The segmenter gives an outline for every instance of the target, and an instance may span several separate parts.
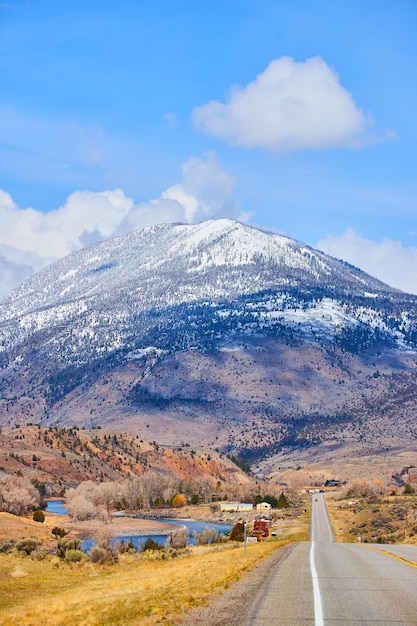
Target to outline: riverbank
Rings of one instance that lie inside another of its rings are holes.
[[[82,521],[75,521],[68,518],[65,520],[61,519],[65,516],[55,516],[58,518],[57,523],[68,531],[83,539],[91,538],[105,526],[114,536],[134,536],[157,535],[165,535],[179,527],[172,524],[156,520],[117,516],[111,516],[107,522],[95,519]]]
[[[63,528],[69,533],[82,539],[90,539],[106,526],[109,532],[116,537],[159,535],[166,535],[174,530],[178,530],[178,522],[200,522],[210,524],[227,524],[231,526],[239,519],[239,514],[229,514],[225,516],[218,511],[214,511],[210,505],[186,506],[179,509],[154,509],[147,511],[136,512],[129,515],[125,512],[111,514],[107,521],[96,519],[81,521],[75,521],[67,515],[46,510],[44,523],[33,522],[32,515],[22,517],[0,512],[0,542],[11,539],[16,541],[23,538],[34,537],[42,541],[45,547],[53,546],[55,539],[52,533],[52,529],[57,526]],[[61,503],[61,499],[55,498],[53,500]]]
[[[115,536],[131,536],[164,535],[178,528],[179,526],[156,520],[131,518],[127,517],[111,517],[107,523],[97,519],[81,521],[74,521],[69,516],[46,512],[44,523],[35,522],[30,516],[18,516],[7,513],[0,512],[0,542],[9,540],[16,541],[25,538],[32,537],[38,539],[47,547],[56,543],[51,530],[57,526],[63,528],[69,533],[82,539],[91,538],[105,526]]]

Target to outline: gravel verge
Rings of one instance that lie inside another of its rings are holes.
[[[241,626],[247,623],[249,613],[256,602],[262,586],[268,577],[271,570],[286,558],[296,544],[295,543],[278,549],[270,556],[265,559],[251,571],[244,575],[241,579],[220,595],[215,594],[207,606],[193,609],[178,619],[174,624],[180,626]]]

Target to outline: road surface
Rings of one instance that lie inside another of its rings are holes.
[[[287,557],[272,570],[265,584],[259,592],[246,622],[247,626],[267,626],[272,625],[295,626],[348,626],[352,625],[383,626],[404,625],[417,626],[417,548],[412,546],[395,546],[341,543],[335,543],[323,494],[314,494],[312,504],[310,542],[294,544]]]

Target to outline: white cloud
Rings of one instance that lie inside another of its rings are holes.
[[[183,179],[181,183],[174,185],[161,193],[160,197],[147,203],[142,203],[132,208],[118,228],[118,233],[125,232],[148,225],[165,222],[181,222],[190,223],[218,217],[229,217],[240,218],[238,211],[238,203],[232,194],[235,184],[235,178],[220,167],[213,152],[209,152],[204,159],[192,157],[182,166]]]
[[[250,148],[257,147],[278,152],[286,152],[307,149],[319,150],[341,147],[356,147],[392,136],[390,132],[377,134],[370,132],[374,121],[357,107],[350,93],[340,85],[338,75],[318,56],[299,63],[288,57],[282,57],[271,62],[267,68],[245,87],[237,86],[233,87],[225,104],[215,101],[193,109],[193,120],[195,127],[201,129],[214,136],[222,138],[231,144]]]
[[[378,242],[366,239],[349,228],[341,235],[328,235],[317,243],[317,248],[334,257],[342,259],[358,267],[388,284],[409,293],[417,294],[417,247],[404,247],[400,242],[385,238]]]
[[[26,253],[36,254],[43,258],[56,259],[84,246],[81,239],[88,233],[96,233],[101,239],[111,235],[117,226],[133,205],[133,201],[125,196],[122,190],[106,191],[97,193],[88,191],[78,191],[71,194],[63,206],[55,210],[45,213],[31,208],[21,209],[15,204],[9,194],[0,190],[0,215],[2,226],[0,234],[0,246],[6,247]]]
[[[158,223],[184,222],[194,222],[217,217],[250,217],[238,215],[238,204],[232,194],[236,180],[220,167],[213,152],[202,159],[193,157],[182,166],[182,182],[163,191],[159,198],[137,204],[120,189],[99,192],[77,191],[70,195],[63,206],[46,213],[30,208],[20,209],[7,192],[0,190],[0,298],[23,280],[46,265],[77,250],[112,236]]]

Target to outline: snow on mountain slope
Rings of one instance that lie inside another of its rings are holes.
[[[101,424],[130,429],[149,428],[149,435],[183,441],[187,428],[190,439],[203,437],[213,446],[221,440],[225,450],[249,448],[275,451],[279,442],[297,442],[298,423],[303,430],[302,440],[314,441],[319,422],[325,430],[333,423],[368,415],[375,398],[397,417],[403,411],[405,424],[414,411],[404,398],[413,398],[416,386],[412,352],[417,349],[417,297],[402,293],[351,266],[286,237],[264,232],[226,218],[193,225],[172,224],[155,226],[106,241],[62,259],[29,279],[0,303],[0,423],[23,422]],[[388,397],[395,385],[395,401]]]
[[[379,309],[382,299],[389,302],[403,300],[402,294],[359,270],[293,240],[246,226],[232,220],[220,219],[193,225],[176,224],[155,226],[104,242],[66,257],[30,278],[0,303],[0,354],[45,331],[54,332],[54,338],[49,340],[49,351],[59,353],[64,362],[83,362],[125,349],[126,352],[146,348],[146,334],[156,334],[152,329],[170,326],[187,335],[187,318],[195,317],[195,307],[206,307],[205,324],[211,326],[207,333],[216,334],[213,326],[239,329],[244,325],[251,329],[289,325],[304,329],[304,334],[332,335],[344,327],[364,323],[392,336],[406,346],[414,329],[411,312],[401,307],[401,333],[397,310],[394,326],[390,328],[386,303],[383,317]],[[159,348],[169,349],[167,341]],[[354,300],[362,300],[354,307]]]
[[[106,297],[115,302],[123,291],[126,300],[133,296],[139,305],[147,308],[160,298],[166,305],[183,301],[200,300],[206,297],[234,297],[260,289],[294,286],[301,283],[318,284],[334,280],[345,288],[366,290],[375,295],[381,292],[395,292],[391,288],[359,271],[295,241],[282,236],[263,232],[231,220],[221,219],[194,225],[160,225],[133,232],[80,251],[53,264],[25,282],[0,303],[0,321],[46,307],[72,305],[79,300],[86,302],[98,296]],[[175,287],[175,280],[178,284],[179,292]]]

